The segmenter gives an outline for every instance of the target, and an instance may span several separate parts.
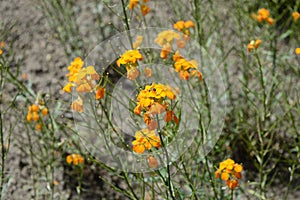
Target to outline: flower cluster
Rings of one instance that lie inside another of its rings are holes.
[[[173,56],[173,58],[175,71],[179,74],[180,79],[187,80],[189,79],[189,77],[197,76],[199,80],[202,80],[202,73],[196,69],[198,65],[195,59],[190,61],[186,60],[183,56],[180,55],[178,51],[177,50]]]
[[[247,51],[249,52],[253,49],[257,49],[262,42],[262,40],[258,39],[254,41],[253,39],[250,43],[249,43],[247,47]]]
[[[215,172],[215,176],[216,178],[220,178],[224,181],[226,181],[226,185],[231,189],[235,189],[238,185],[238,180],[242,178],[242,177],[241,173],[243,169],[242,165],[235,163],[235,161],[231,159],[227,159],[219,164],[219,169]]]
[[[133,147],[133,151],[136,153],[143,154],[146,149],[149,150],[153,147],[160,148],[161,145],[160,138],[156,135],[155,130],[143,129],[141,130],[136,132],[135,135],[135,139],[132,143]]]
[[[72,91],[72,87],[76,87],[76,91],[80,93],[90,92],[96,88],[97,84],[97,82],[100,78],[99,74],[96,72],[93,66],[89,66],[85,68],[83,68],[84,62],[80,59],[82,58],[77,57],[73,61],[68,68],[69,72],[70,73],[65,76],[67,76],[69,81],[62,90],[69,93]]]
[[[139,75],[139,72],[137,68],[138,62],[136,61],[140,60],[144,59],[143,58],[142,54],[137,50],[129,50],[122,54],[121,57],[117,60],[117,64],[119,68],[121,65],[125,65],[126,66],[127,74],[127,78],[131,80],[135,80]]]
[[[293,12],[292,15],[294,21],[297,22],[300,17],[300,13],[298,12]]]
[[[68,164],[72,164],[76,166],[79,165],[80,165],[84,163],[84,159],[81,155],[77,154],[71,154],[66,157],[66,161]]]
[[[150,12],[150,8],[146,3],[150,1],[151,0],[143,0],[140,5],[140,8],[143,16],[145,16]],[[140,0],[130,0],[128,8],[131,10],[132,10],[136,7],[137,7],[140,2]]]
[[[259,22],[261,22],[266,21],[269,25],[273,25],[274,23],[274,18],[273,20],[270,16],[270,14],[269,10],[265,9],[266,8],[262,8],[258,10],[257,14],[254,14],[254,12],[251,16],[251,17]]]
[[[172,49],[172,45],[174,40],[178,40],[180,39],[180,35],[174,31],[172,30],[167,30],[158,34],[158,35],[154,42],[161,46],[162,48],[162,52],[161,50],[160,56],[161,58],[166,59],[171,51]]]
[[[36,124],[35,128],[37,129],[35,130],[41,131],[42,129],[42,123],[40,118],[40,114],[45,117],[46,116],[48,115],[48,109],[43,105],[33,104],[28,107],[28,112],[26,118],[27,122],[35,122]]]
[[[177,21],[173,26],[175,30],[176,29],[184,34],[184,35],[189,36],[190,36],[190,32],[189,28],[193,28],[195,27],[194,23],[190,20],[186,21],[180,20],[181,21]]]
[[[165,119],[166,122],[173,120],[178,124],[178,120],[174,113],[170,107],[170,103],[167,101],[174,100],[176,97],[176,92],[169,86],[168,86],[161,84],[152,83],[151,85],[146,85],[145,89],[140,91],[140,92],[137,97],[138,102],[133,112],[137,115],[143,114],[143,118],[149,130],[153,130],[157,128],[158,128],[158,123],[155,118],[156,115],[166,112]]]
[[[99,80],[100,80],[100,76],[96,71],[93,66],[89,66],[85,68],[83,67],[84,63],[81,58],[77,57],[71,63],[69,67],[68,65],[69,74],[67,74],[68,80],[69,82],[64,86],[63,91],[69,93],[71,92],[73,87],[75,87],[77,92],[80,93],[94,92],[95,94],[95,99],[97,100],[103,98],[105,93],[105,89],[98,84]],[[78,112],[82,112],[83,110],[83,101],[79,96],[78,99],[73,102],[72,101],[71,108],[74,110]]]

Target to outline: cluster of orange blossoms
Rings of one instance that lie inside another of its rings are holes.
[[[27,122],[32,122],[32,121],[36,123],[36,130],[41,131],[42,129],[42,123],[40,119],[40,114],[45,117],[46,116],[48,115],[48,110],[45,106],[36,104],[33,104],[28,107],[28,112],[26,118]]]
[[[5,42],[3,41],[1,41],[0,44],[0,54],[1,56],[3,52],[2,48],[6,47],[5,46]]]
[[[262,8],[258,10],[257,14],[254,14],[254,12],[251,16],[252,18],[258,20],[256,21],[261,22],[266,21],[269,25],[273,25],[274,23],[274,18],[273,20],[270,16],[270,14],[269,10],[265,9],[266,8]]]
[[[177,21],[173,26],[175,30],[176,28],[178,31],[183,33],[184,35],[189,36],[190,36],[190,32],[189,28],[193,28],[195,27],[194,23],[190,20],[186,21],[180,20],[181,21]]]
[[[65,75],[68,77],[69,82],[64,86],[63,91],[70,93],[72,91],[72,87],[75,87],[77,92],[80,93],[94,92],[95,94],[95,99],[97,100],[103,98],[105,93],[105,89],[103,87],[99,86],[97,82],[100,80],[100,76],[96,71],[93,66],[89,66],[85,68],[83,67],[84,63],[81,58],[77,57],[71,63],[69,67],[68,65],[69,74]],[[83,101],[79,96],[78,99],[73,102],[71,106],[72,109],[76,111],[81,112],[83,111]]]
[[[160,33],[158,35],[154,42],[161,46],[162,48],[160,55],[161,58],[166,59],[171,51],[172,51],[172,47],[173,41],[177,40],[177,47],[180,48],[184,48],[186,44],[190,37],[190,28],[194,28],[194,23],[191,21],[184,21],[180,20],[173,25],[174,29],[175,29],[182,33],[183,34],[176,33],[175,31],[171,30],[167,30]]]
[[[76,166],[79,165],[80,165],[84,163],[84,159],[81,155],[77,154],[71,154],[66,157],[66,161],[68,164],[72,164]]]
[[[150,8],[146,3],[150,1],[151,0],[143,0],[141,4],[140,3],[140,8],[143,16],[145,16],[150,12]],[[136,7],[137,7],[140,2],[140,0],[130,0],[128,8],[131,10],[132,10]]]
[[[139,75],[139,72],[137,68],[138,64],[137,60],[142,60],[143,58],[142,54],[137,50],[129,50],[122,54],[121,57],[117,60],[117,64],[119,68],[121,65],[125,65],[126,66],[127,74],[127,78],[131,80],[135,80]]]
[[[242,165],[235,163],[235,161],[231,159],[227,159],[219,164],[219,169],[215,172],[215,176],[216,178],[220,178],[224,181],[226,181],[226,185],[231,189],[235,189],[238,185],[238,180],[242,178],[242,177],[241,173],[243,169]]]
[[[162,113],[166,112],[164,119],[166,122],[175,121],[176,124],[178,124],[178,119],[170,107],[170,102],[169,104],[168,100],[174,100],[176,97],[176,93],[170,86],[166,86],[162,84],[160,84],[152,83],[151,85],[147,85],[144,90],[140,91],[140,92],[137,97],[138,102],[133,112],[137,115],[143,114],[143,118],[145,123],[146,123],[148,129],[151,130],[158,128],[158,122],[154,119],[156,119],[155,116]]]
[[[187,80],[189,79],[189,77],[197,76],[199,80],[202,80],[202,73],[198,70],[197,69],[198,64],[197,64],[196,60],[193,60],[189,61],[180,55],[178,51],[177,50],[173,56],[173,58],[175,71],[179,74],[180,79]]]
[[[253,39],[250,43],[249,43],[247,47],[247,51],[249,52],[254,49],[257,49],[262,42],[262,40],[258,39],[254,41]]]
[[[159,148],[161,147],[161,143],[160,138],[156,135],[155,130],[143,129],[141,130],[136,132],[135,135],[135,139],[132,143],[133,147],[133,151],[140,154],[144,153],[145,149],[150,150],[152,147]]]
[[[294,21],[297,22],[300,17],[300,13],[298,12],[293,12],[292,15]]]

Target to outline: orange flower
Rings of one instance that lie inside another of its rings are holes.
[[[171,52],[172,48],[172,44],[174,40],[176,40],[180,39],[180,35],[174,31],[172,30],[167,30],[158,34],[158,35],[154,41],[156,43],[162,47],[162,50],[160,55],[163,59],[167,58],[168,54]]]
[[[219,164],[219,169],[215,172],[215,176],[216,178],[220,178],[225,181],[226,181],[226,185],[231,189],[235,189],[238,185],[238,180],[242,178],[242,177],[241,173],[243,169],[242,165],[235,163],[234,160],[230,159],[227,159]]]
[[[262,40],[258,39],[255,41],[253,40],[248,44],[247,49],[249,53],[252,49],[257,49],[262,42]]]
[[[146,16],[150,11],[150,7],[144,4],[142,4],[141,7],[141,11],[143,16]]]
[[[44,116],[48,115],[48,109],[47,108],[43,108],[42,111],[42,115]]]
[[[300,17],[300,13],[298,12],[293,12],[292,15],[294,21],[297,22]]]
[[[96,100],[101,99],[104,97],[105,93],[105,88],[100,87],[99,86],[95,95],[95,98]]]
[[[159,148],[161,146],[160,139],[157,135],[156,135],[154,130],[144,129],[141,130],[136,132],[135,134],[135,138],[136,138],[132,143],[133,147],[133,151],[136,153],[143,154],[146,149],[149,150],[153,147]]]
[[[31,113],[29,112],[26,117],[27,122],[30,122],[31,121],[33,117]]]
[[[266,8],[262,8],[258,10],[257,15],[255,14],[251,14],[251,16],[252,18],[257,20],[259,22],[266,21],[269,25],[273,25],[274,23],[274,18],[273,20],[270,16],[269,18],[270,14],[269,10],[265,9]]]
[[[0,48],[0,54],[1,56],[3,52]]]
[[[185,35],[189,36],[190,34],[189,30],[187,29],[192,28],[194,28],[194,24],[191,20],[187,21],[185,21],[181,20],[177,22],[173,25],[174,29],[176,29],[181,32]]]
[[[299,55],[300,53],[300,48],[296,48],[295,51],[296,55]]]
[[[81,155],[77,154],[71,154],[66,157],[66,161],[68,164],[72,164],[76,166],[84,163],[84,159]]]
[[[32,117],[33,121],[35,121],[35,122],[39,120],[39,114],[37,112],[33,112]]]
[[[39,110],[39,106],[35,104],[32,105],[30,110],[32,111],[30,112],[38,112]]]
[[[130,6],[128,6],[130,10],[131,10],[135,8],[139,2],[139,0],[130,0],[129,5]]]

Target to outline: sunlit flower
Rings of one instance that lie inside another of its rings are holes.
[[[224,181],[226,181],[226,185],[231,189],[235,189],[238,185],[238,180],[242,178],[242,177],[241,173],[243,169],[242,165],[235,163],[235,161],[231,159],[227,159],[219,164],[219,168],[218,169],[215,173],[215,177],[217,178],[221,178]]]
[[[293,12],[292,15],[293,19],[295,22],[299,20],[298,19],[300,18],[300,13],[298,12]]]
[[[253,40],[248,44],[247,49],[249,53],[252,49],[257,49],[262,42],[262,40],[258,39],[255,41]]]
[[[296,48],[295,51],[296,55],[300,55],[300,48]]]
[[[138,60],[142,60],[143,58],[142,54],[137,50],[129,50],[127,51],[123,54],[121,56],[117,61],[117,65],[120,67],[121,63],[123,65],[131,65],[136,66]]]
[[[72,90],[71,88],[76,85],[73,83],[75,83],[77,79],[77,75],[80,70],[83,66],[84,62],[82,61],[80,57],[76,57],[71,63],[68,67],[69,72],[66,76],[68,77],[68,81],[70,81],[64,86],[63,91],[66,92],[70,93]]]
[[[84,159],[81,155],[77,154],[71,154],[66,157],[66,161],[68,164],[72,164],[76,166],[79,165],[80,165],[84,163]]]
[[[143,129],[141,130],[136,132],[135,135],[135,139],[132,143],[133,147],[133,151],[140,154],[144,153],[145,150],[149,150],[153,147],[160,148],[161,144],[160,139],[156,134],[154,130]]]

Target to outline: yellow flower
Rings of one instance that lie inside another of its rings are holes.
[[[0,54],[1,56],[3,52],[0,48]]]
[[[139,0],[130,0],[129,5],[130,6],[128,6],[130,10],[131,10],[135,8],[139,2]]]
[[[68,83],[64,86],[63,91],[69,93],[72,91],[72,87],[75,85],[71,83]]]
[[[298,12],[293,12],[292,15],[293,19],[295,22],[299,20],[298,19],[300,18],[300,13]]]
[[[296,55],[299,55],[300,53],[300,48],[296,48],[295,51]]]
[[[142,54],[137,50],[129,50],[127,51],[123,54],[121,56],[117,61],[117,64],[120,68],[121,63],[123,65],[132,65],[136,66],[138,60],[142,60],[143,58]]]
[[[219,167],[215,173],[215,177],[217,178],[221,178],[222,180],[226,181],[226,185],[231,189],[235,189],[238,185],[238,180],[242,178],[242,177],[241,173],[243,169],[242,165],[235,163],[235,161],[229,158],[219,164]]]
[[[247,49],[249,53],[252,49],[257,49],[262,42],[262,40],[258,39],[255,41],[253,40],[248,44]]]
[[[160,139],[157,135],[156,135],[154,130],[144,129],[141,130],[136,132],[135,134],[135,138],[136,138],[132,143],[133,147],[133,151],[136,153],[143,154],[146,149],[149,150],[153,147],[159,148],[161,146]]]

